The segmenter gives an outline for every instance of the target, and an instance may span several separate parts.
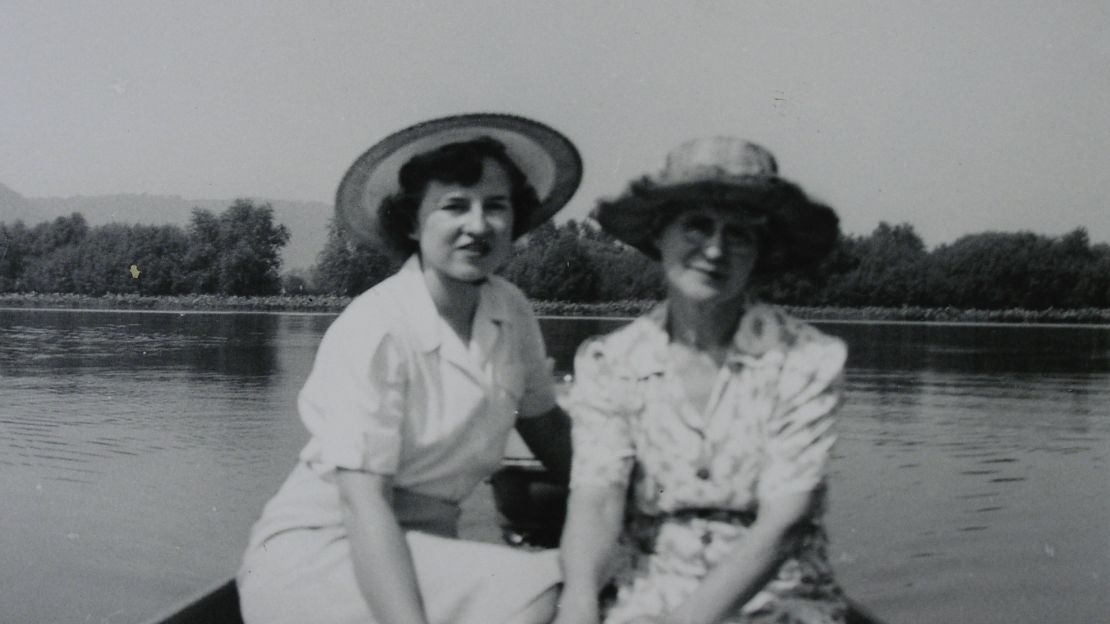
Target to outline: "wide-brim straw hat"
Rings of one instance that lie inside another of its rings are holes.
[[[382,200],[402,190],[397,176],[402,166],[415,156],[451,144],[489,137],[504,145],[508,156],[524,174],[540,200],[538,208],[527,215],[527,223],[514,229],[518,236],[530,230],[552,217],[572,198],[581,180],[583,162],[574,144],[563,134],[544,124],[519,116],[495,113],[473,113],[433,119],[405,128],[382,139],[357,158],[345,174],[337,190],[336,215],[342,227],[386,253],[392,249],[383,233],[378,210]]]
[[[762,234],[755,272],[763,273],[799,268],[815,263],[832,251],[839,234],[839,219],[831,208],[808,197],[799,186],[779,176],[776,160],[768,150],[748,141],[732,137],[710,137],[685,142],[668,153],[664,169],[658,174],[645,176],[631,183],[626,191],[616,199],[600,201],[592,214],[604,230],[654,259],[660,259],[654,240],[662,226],[683,210],[700,205],[712,205],[735,209],[754,224]]]

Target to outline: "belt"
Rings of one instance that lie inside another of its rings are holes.
[[[392,499],[392,507],[401,529],[418,531],[446,537],[457,537],[459,519],[461,511],[457,503],[437,498],[400,488],[394,488]]]
[[[718,522],[749,527],[756,519],[756,511],[715,508],[693,508],[689,507],[659,514],[651,515],[633,514],[627,526],[630,542],[643,553],[648,554],[656,552],[656,541],[660,531],[665,524],[672,523],[688,525],[695,520]],[[714,540],[714,532],[708,527],[700,527],[696,530],[702,533],[701,540],[703,544],[708,545]]]
[[[742,525],[746,527],[751,525],[756,519],[756,512],[749,510],[740,510],[716,508],[682,508],[671,512],[667,512],[656,516],[661,522],[669,521],[688,522],[696,519]]]

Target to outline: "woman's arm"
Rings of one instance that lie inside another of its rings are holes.
[[[561,483],[567,483],[569,479],[572,449],[571,444],[571,424],[569,416],[557,405],[541,415],[517,419],[516,429],[530,450],[543,464],[549,471],[558,476]]]
[[[558,615],[553,624],[596,624],[599,620],[598,601],[600,591],[611,573],[609,569],[620,533],[625,503],[624,492],[616,487],[596,486],[581,486],[571,490],[566,521],[560,545],[564,577],[564,585],[560,599]]]
[[[711,624],[718,621],[731,610],[749,601],[770,579],[786,555],[790,544],[790,530],[809,515],[816,498],[812,491],[784,495],[761,503],[756,520],[738,544],[705,578],[692,595],[671,613],[667,614],[661,621],[670,624]]]
[[[372,473],[340,469],[337,474],[344,519],[351,546],[351,558],[359,587],[376,620],[393,624],[427,624],[411,554],[404,536],[390,505],[391,481],[389,477]]]

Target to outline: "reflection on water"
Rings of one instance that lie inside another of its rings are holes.
[[[293,407],[320,338],[332,315],[188,314],[0,310],[0,522],[5,529],[0,535],[0,622],[135,622],[231,573],[238,561],[248,528],[285,475],[305,437]],[[1110,542],[1104,529],[1110,522],[1110,329],[826,323],[821,327],[848,340],[851,350],[837,450],[833,465],[830,525],[833,563],[848,592],[892,621],[1095,622],[1109,613]],[[543,319],[541,324],[559,373],[569,370],[577,344],[585,337],[614,329],[620,322]],[[469,527],[493,522],[488,509],[474,503]]]
[[[282,318],[272,315],[201,314],[153,314],[117,312],[81,312],[44,310],[31,312],[4,312],[8,324],[0,328],[0,340],[5,346],[0,353],[0,372],[6,376],[24,376],[45,370],[75,372],[85,369],[122,376],[157,370],[190,370],[205,374],[253,377],[268,381],[276,366],[276,351],[272,342]]]
[[[1110,610],[1105,588],[1110,569],[1110,545],[1104,529],[1110,517],[1110,478],[1106,462],[1110,445],[1110,329],[1083,328],[829,324],[824,328],[847,339],[852,348],[848,374],[848,400],[841,418],[841,442],[834,467],[832,524],[837,566],[852,592],[897,621],[918,621],[924,614],[932,621],[1017,622],[1101,622]]]
[[[0,568],[0,622],[138,621],[183,595],[228,574],[241,546],[243,532],[305,437],[293,414],[294,397],[330,317],[224,314],[179,314],[53,311],[0,311],[0,493],[5,501],[0,520],[6,531],[0,541],[6,564]],[[8,552],[25,565],[7,565]]]
[[[893,370],[923,370],[982,373],[1005,376],[1023,373],[1110,373],[1110,331],[1103,327],[1063,326],[1054,327],[1019,325],[929,325],[906,323],[867,324],[861,323],[828,323],[818,325],[848,340],[851,346],[850,366],[865,365],[870,368]]]

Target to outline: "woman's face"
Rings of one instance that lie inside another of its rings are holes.
[[[477,282],[485,279],[508,259],[511,250],[514,215],[511,200],[511,185],[505,169],[496,161],[484,159],[482,177],[471,187],[433,180],[429,182],[418,210],[416,230],[412,236],[418,243],[424,268],[456,281]]]
[[[749,222],[732,210],[709,207],[694,207],[686,210],[673,220],[656,236],[655,243],[660,253],[663,274],[671,296],[680,296],[695,302],[728,301],[741,296],[747,289],[758,252],[758,239]]]

